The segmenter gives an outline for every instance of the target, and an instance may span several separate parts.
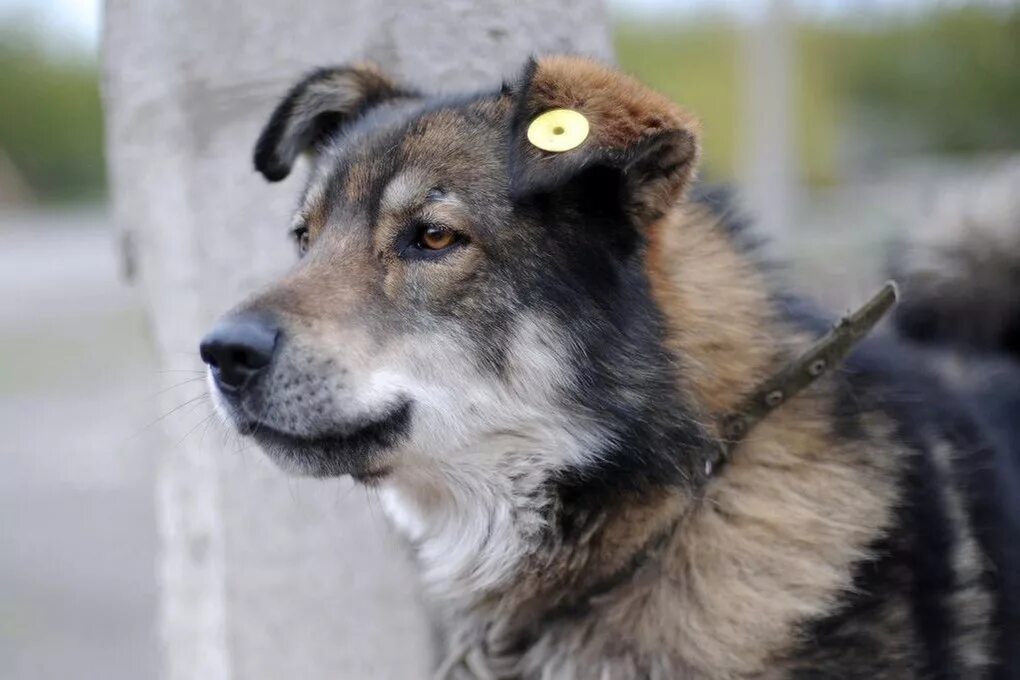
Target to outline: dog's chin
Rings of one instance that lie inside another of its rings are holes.
[[[412,407],[410,402],[403,402],[394,406],[379,416],[336,430],[310,436],[281,430],[256,421],[234,422],[241,434],[252,437],[255,441],[279,467],[291,474],[322,478],[350,475],[360,482],[372,484],[384,478],[390,471],[390,466],[386,463],[387,453],[398,445],[408,434]]]

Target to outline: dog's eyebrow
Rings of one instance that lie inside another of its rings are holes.
[[[380,210],[384,213],[396,214],[407,210],[427,200],[435,200],[431,191],[433,187],[423,171],[418,169],[410,169],[398,173],[388,184],[383,191],[380,201]]]

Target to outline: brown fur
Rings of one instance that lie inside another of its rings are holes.
[[[633,147],[649,134],[674,129],[685,129],[694,135],[700,134],[700,126],[695,117],[656,92],[652,91],[634,79],[608,69],[597,62],[575,57],[551,56],[538,61],[529,92],[531,107],[540,111],[558,108],[568,108],[582,111],[589,121],[594,142],[601,147],[623,149]]]
[[[551,109],[568,108],[581,112],[589,121],[590,133],[574,155],[566,154],[557,155],[542,151],[521,140],[517,148],[524,166],[516,180],[540,185],[543,174],[555,174],[554,167],[560,162],[591,163],[596,160],[620,167],[627,179],[627,208],[637,221],[646,224],[664,214],[678,199],[693,177],[699,153],[697,138],[701,128],[697,119],[659,94],[647,89],[637,81],[587,59],[575,57],[548,57],[535,63],[522,100],[518,105],[522,122]]]
[[[698,508],[685,523],[678,542],[678,574],[699,587],[689,589],[682,610],[696,611],[703,617],[677,638],[690,641],[689,655],[701,657],[696,664],[705,674],[762,671],[770,654],[795,640],[796,625],[807,616],[823,614],[851,584],[851,566],[866,554],[866,547],[888,523],[897,463],[889,427],[877,415],[873,427],[878,447],[840,441],[832,429],[829,402],[824,384],[791,401],[761,424],[735,452],[732,465],[710,484]],[[673,330],[673,341],[710,419],[734,407],[760,379],[776,368],[777,358],[805,340],[773,320],[762,277],[706,215],[691,217],[681,212],[657,234],[658,256],[671,263],[656,288]]]

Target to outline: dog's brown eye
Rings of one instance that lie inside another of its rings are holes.
[[[456,240],[456,234],[451,230],[442,226],[430,225],[426,225],[421,230],[418,237],[418,242],[421,248],[432,250],[442,250],[452,245]]]
[[[440,224],[424,222],[408,224],[408,230],[398,244],[400,258],[411,260],[432,260],[441,258],[468,242],[466,235]]]

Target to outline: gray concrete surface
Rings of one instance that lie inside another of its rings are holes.
[[[118,281],[111,234],[101,213],[40,214],[0,212],[0,515],[0,678],[7,680],[62,680],[75,679],[138,680],[157,676],[155,559],[157,546],[154,520],[152,438],[146,424],[157,416],[154,363],[148,353],[143,320],[135,294]]]

